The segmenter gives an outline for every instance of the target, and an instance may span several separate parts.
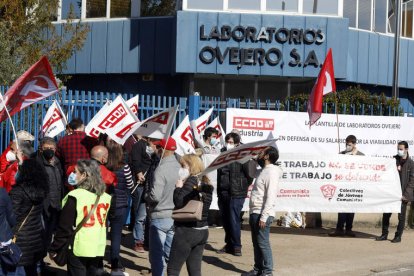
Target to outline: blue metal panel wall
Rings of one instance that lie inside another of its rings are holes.
[[[367,32],[358,32],[358,37],[359,35],[358,42],[357,47],[358,47],[357,51],[358,51],[357,59],[358,63],[357,70],[357,82],[360,83],[366,83],[368,82],[369,58],[369,33]]]

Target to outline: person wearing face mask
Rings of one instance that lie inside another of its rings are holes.
[[[15,161],[16,161],[17,146],[15,141],[14,141],[10,143],[10,144],[4,151],[0,157],[0,173],[4,173],[9,166]]]
[[[178,173],[180,168],[175,152],[177,148],[175,140],[171,137],[153,143],[157,148],[158,155],[163,157],[154,172],[154,181],[147,194],[146,199],[148,210],[148,214],[151,220],[149,230],[149,259],[151,266],[153,276],[159,276],[164,275],[164,269],[169,259],[171,245],[174,234],[174,228],[172,214],[174,207],[173,197],[175,185],[179,177]]]
[[[343,237],[341,236],[356,237],[355,232],[352,231],[354,217],[356,213],[338,213],[338,219],[336,228],[334,232],[330,233],[329,232],[329,236],[334,237]],[[363,156],[364,154],[357,149],[356,144],[357,140],[355,136],[353,135],[348,135],[345,141],[346,143],[346,150],[339,153],[341,154],[352,155],[356,155]],[[345,227],[345,232],[344,230]]]
[[[182,156],[180,160],[179,179],[175,185],[174,196],[174,205],[176,210],[182,208],[191,200],[198,200],[201,196],[203,203],[202,218],[200,221],[174,222],[175,228],[175,233],[171,248],[170,259],[167,270],[169,276],[179,276],[182,267],[186,262],[188,274],[192,276],[197,275],[201,275],[201,265],[204,248],[208,238],[208,220],[207,222],[208,213],[212,199],[213,186],[209,183],[209,179],[204,175],[200,180],[198,176],[204,170],[204,166],[199,156],[192,154]]]
[[[277,149],[273,147],[268,147],[258,155],[257,160],[258,164],[263,168],[257,177],[250,195],[249,210],[250,215],[249,222],[251,229],[251,234],[254,251],[254,269],[241,275],[254,276],[259,275],[264,276],[273,275],[273,258],[269,240],[270,226],[273,222],[275,213],[274,208],[277,198],[277,193],[279,180],[282,175],[282,170],[276,163],[279,157],[279,153]]]
[[[225,246],[216,252],[220,254],[227,253],[237,256],[242,256],[241,247],[241,227],[240,214],[247,196],[248,188],[256,174],[256,162],[251,160],[243,164],[236,162],[230,164],[217,170],[217,188],[218,204],[222,220],[223,227],[225,232]],[[237,134],[232,132],[225,136],[226,147],[221,150],[225,151],[233,149],[240,145],[240,136]]]
[[[68,240],[71,242],[67,254],[67,269],[68,275],[73,276],[102,275],[100,274],[102,260],[105,253],[106,243],[106,231],[107,233],[106,220],[109,211],[111,202],[111,196],[105,193],[105,185],[100,174],[100,164],[94,160],[88,160],[82,159],[77,162],[74,172],[69,175],[68,179],[69,185],[75,185],[77,188],[68,193],[62,202],[63,206],[56,233],[52,244],[49,249],[49,255],[52,260],[60,250],[64,250]],[[89,213],[96,204],[97,207],[88,219],[76,233],[73,240],[68,239],[71,239],[76,228]]]
[[[49,188],[49,192],[44,205],[43,217],[45,221],[45,247],[48,248],[52,240],[52,236],[56,229],[61,208],[61,201],[63,197],[64,189],[63,173],[60,161],[55,155],[56,149],[56,143],[54,139],[49,137],[44,137],[40,142],[39,148],[35,158],[47,177],[45,180]]]
[[[410,157],[408,151],[409,147],[407,141],[399,141],[397,149],[397,155],[394,156],[396,163],[397,169],[399,173],[400,178],[400,182],[402,190],[401,207],[401,211],[398,215],[398,223],[397,230],[394,237],[391,241],[393,243],[397,243],[401,242],[401,239],[405,225],[407,204],[413,201],[414,179],[414,161]],[[376,241],[383,241],[387,240],[388,236],[388,230],[390,221],[391,213],[384,213],[382,220],[382,235],[376,238]]]

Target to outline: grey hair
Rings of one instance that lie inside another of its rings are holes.
[[[95,194],[99,196],[105,192],[105,185],[102,180],[100,166],[96,160],[90,160],[82,159],[77,161],[77,167],[78,171],[82,174],[86,174],[86,178],[78,185],[78,188],[82,188]]]
[[[40,142],[40,146],[42,146],[46,144],[53,145],[55,145],[56,147],[57,144],[55,140],[53,138],[46,136],[47,137],[43,137]]]

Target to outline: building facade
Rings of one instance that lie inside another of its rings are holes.
[[[70,4],[77,5],[74,14],[90,27],[90,32],[82,50],[75,53],[67,64],[66,74],[73,75],[68,87],[73,89],[124,92],[165,95],[186,95],[196,92],[208,96],[219,96],[223,98],[254,98],[275,100],[299,93],[309,93],[329,48],[333,50],[335,75],[339,89],[358,84],[374,92],[384,92],[390,96],[392,83],[395,24],[395,0],[184,0],[178,3],[176,15],[171,17],[139,17],[139,1],[99,0],[61,0],[62,4],[57,17],[57,28],[61,27],[60,22],[67,17]],[[414,72],[413,1],[402,1],[402,19],[399,72],[400,96],[409,102],[413,100]]]

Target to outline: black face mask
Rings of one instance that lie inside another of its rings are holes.
[[[47,160],[49,160],[53,158],[55,154],[55,152],[54,151],[50,149],[45,149],[47,150],[43,150],[42,155],[43,153],[43,157]]]
[[[264,168],[265,166],[265,159],[260,158],[262,159],[257,159],[257,163],[258,163],[260,167]]]

